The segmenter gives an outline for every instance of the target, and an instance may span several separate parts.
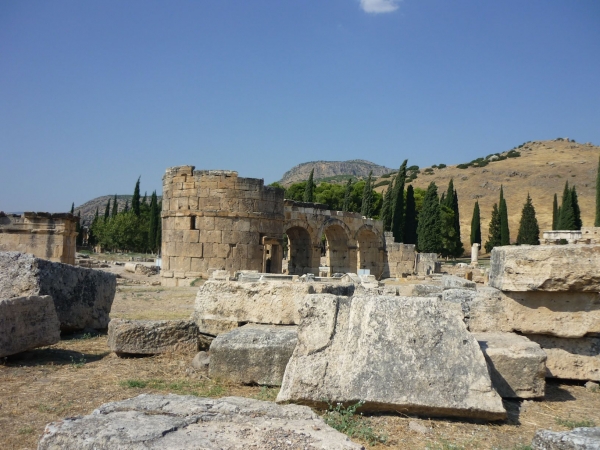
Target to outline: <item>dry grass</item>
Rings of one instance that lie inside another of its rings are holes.
[[[233,385],[209,379],[190,368],[191,354],[177,353],[145,358],[120,358],[108,351],[106,335],[91,338],[71,338],[49,347],[26,352],[0,360],[0,449],[35,449],[46,424],[67,417],[88,414],[102,404],[152,392],[188,394],[204,396],[223,396],[234,395],[274,400],[278,389]],[[387,449],[516,449],[530,443],[535,430],[540,428],[567,429],[557,423],[557,418],[566,421],[592,421],[600,424],[600,394],[576,384],[549,383],[545,402],[505,402],[510,417],[506,422],[497,424],[475,423],[456,420],[413,418],[398,414],[383,414],[370,417],[371,425],[376,432],[388,435]],[[155,287],[136,284],[129,285],[127,279],[121,281],[111,316],[161,319],[167,317],[189,317],[196,289]],[[413,431],[408,427],[411,420],[429,428],[427,433]]]

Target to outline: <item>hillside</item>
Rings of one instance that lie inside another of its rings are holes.
[[[348,161],[314,161],[300,164],[295,166],[284,174],[279,183],[285,187],[289,187],[291,184],[307,180],[312,169],[314,169],[314,178],[316,182],[326,179],[330,182],[332,177],[337,177],[344,178],[344,176],[352,176],[358,178],[367,178],[371,170],[375,178],[395,170],[364,160],[350,160]]]
[[[112,208],[112,201],[115,195],[107,195],[105,196],[97,197],[79,206],[75,206],[74,211],[75,215],[81,212],[81,220],[82,224],[86,225],[90,224],[94,217],[97,209],[101,217],[103,217],[108,200],[111,200],[111,210]],[[118,203],[118,210],[122,211],[124,208],[127,201],[131,208],[132,195],[117,195]],[[162,198],[161,196],[157,196],[159,203]],[[147,202],[150,203],[150,196],[147,197]]]
[[[454,186],[458,193],[461,224],[461,235],[465,249],[470,249],[470,227],[474,204],[478,199],[481,212],[481,223],[483,243],[487,240],[488,230],[493,204],[499,201],[500,186],[503,185],[509,216],[511,243],[516,241],[521,213],[528,192],[532,199],[541,231],[551,230],[553,195],[558,193],[559,207],[565,182],[576,186],[584,226],[593,226],[595,211],[595,185],[600,147],[589,143],[583,144],[560,139],[553,140],[528,142],[516,150],[521,156],[490,162],[483,167],[458,168],[462,165],[449,166],[442,168],[421,168],[417,178],[412,181],[413,186],[424,190],[433,180],[438,187],[439,194],[446,191],[450,179],[454,178]],[[376,189],[381,192],[387,187],[383,186]],[[378,181],[388,180],[392,178],[382,178]]]

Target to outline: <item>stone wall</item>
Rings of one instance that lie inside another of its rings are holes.
[[[198,277],[208,278],[214,270],[228,270],[232,276],[238,270],[266,271],[269,256],[265,250],[265,244],[275,253],[276,242],[283,236],[283,189],[265,186],[262,179],[240,178],[235,171],[209,171],[195,170],[193,165],[168,168],[163,178],[162,225],[162,284],[169,286],[186,285]],[[271,273],[281,273],[281,258],[273,258],[268,264]]]
[[[415,271],[415,262],[416,252],[414,244],[406,244],[394,242],[394,237],[392,232],[385,232],[386,250],[386,266],[384,272],[384,277],[401,277],[404,275],[413,274]]]
[[[10,215],[0,212],[0,251],[15,251],[32,254],[37,257],[54,261],[73,265],[75,261],[76,241],[76,224],[79,219],[68,213],[61,213],[57,214],[45,213],[26,212],[21,215]]]

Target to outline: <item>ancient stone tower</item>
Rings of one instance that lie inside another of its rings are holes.
[[[284,190],[265,185],[262,179],[240,178],[235,171],[194,170],[194,166],[179,166],[167,169],[163,179],[162,223],[162,284],[169,286],[187,285],[198,277],[208,278],[214,270],[228,270],[232,275],[238,270],[256,270],[260,272],[281,273],[283,225],[284,221]]]

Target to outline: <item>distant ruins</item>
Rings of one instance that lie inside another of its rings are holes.
[[[13,251],[32,254],[37,257],[67,264],[75,265],[76,239],[77,235],[76,228],[77,218],[69,213],[44,213],[26,212],[21,215],[7,214],[0,212],[0,252]]]
[[[241,178],[236,171],[210,170],[195,170],[194,166],[180,166],[167,169],[163,179],[162,226],[162,284],[168,286],[186,285],[198,277],[207,278],[216,270],[226,270],[232,275],[237,271],[252,270],[264,273],[281,273],[284,246],[283,235],[287,235],[289,242],[288,273],[292,275],[319,274],[322,251],[322,236],[326,237],[327,276],[367,269],[377,277],[395,277],[415,272],[415,245],[394,243],[391,233],[384,233],[381,221],[365,218],[355,213],[328,210],[325,205],[284,200],[284,190],[265,185],[263,179]]]

